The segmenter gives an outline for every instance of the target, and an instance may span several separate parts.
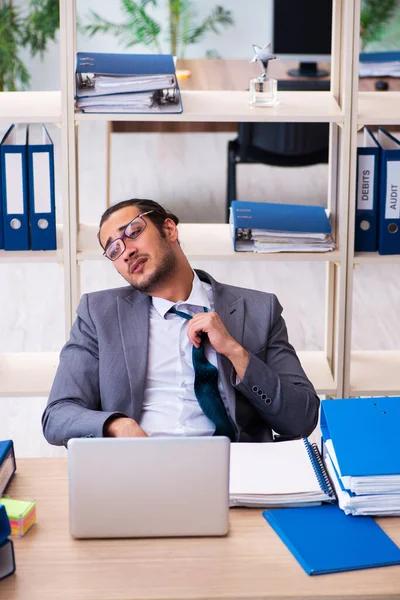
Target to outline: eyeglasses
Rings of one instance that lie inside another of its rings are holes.
[[[103,254],[105,256],[112,261],[117,260],[122,255],[126,248],[124,238],[135,239],[143,232],[147,225],[147,223],[143,217],[155,211],[151,210],[145,213],[140,214],[131,221],[127,226],[122,236],[112,241],[106,248]]]

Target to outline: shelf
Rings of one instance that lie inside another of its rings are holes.
[[[357,121],[359,125],[393,125],[400,124],[400,92],[391,92],[385,91],[383,92],[360,92],[359,95]]]
[[[76,112],[75,120],[138,121],[218,122],[260,122],[264,121],[281,122],[342,122],[344,117],[336,101],[330,92],[278,92],[279,105],[275,107],[262,107],[252,108],[249,104],[249,92],[245,91],[182,91],[183,112],[179,114],[159,114],[155,113],[141,114],[126,113],[122,114],[93,114]]]
[[[336,396],[337,390],[327,358],[323,352],[313,351],[299,351],[297,354],[304,370],[306,374],[314,386],[318,395],[327,395]]]
[[[207,261],[280,261],[289,262],[293,261],[310,262],[337,262],[340,258],[339,251],[319,253],[279,253],[265,254],[249,252],[234,252],[229,224],[222,224],[184,223],[179,225],[179,237],[183,251],[190,260]],[[78,249],[77,261],[104,259],[97,237],[98,225],[81,224],[79,232]]]
[[[12,123],[56,123],[61,121],[61,92],[56,91],[52,92],[0,92],[0,121],[6,121]]]
[[[350,392],[351,396],[373,396],[400,395],[400,351],[360,351],[351,353]]]
[[[10,251],[0,250],[0,264],[17,263],[63,263],[64,259],[63,252],[63,239],[62,226],[57,226],[57,250],[51,251],[34,251],[30,250],[24,251]]]
[[[55,374],[60,354],[51,352],[39,353],[14,353],[0,354],[0,396],[6,397],[17,396],[48,396]]]
[[[400,254],[394,255],[381,255],[377,252],[358,252],[354,254],[353,264],[400,264]]]
[[[6,397],[27,396],[48,396],[58,364],[59,353],[10,353],[0,355],[0,396]],[[322,352],[299,352],[298,355],[305,371],[319,394],[334,395],[336,391],[335,386],[329,366],[325,356]]]

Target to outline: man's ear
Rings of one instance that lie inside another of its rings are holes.
[[[178,230],[177,226],[173,220],[169,218],[165,219],[165,220],[163,225],[165,233],[169,241],[174,242],[178,240]]]

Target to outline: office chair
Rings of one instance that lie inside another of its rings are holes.
[[[329,136],[329,123],[266,123],[238,123],[238,137],[228,143],[227,201],[226,204],[226,219],[229,220],[229,210],[232,200],[237,199],[236,182],[236,164],[259,163],[275,166],[288,167],[300,167],[328,162]],[[319,81],[315,80],[286,80],[283,82],[279,82],[278,89],[297,90],[301,91],[314,90],[329,90],[330,82],[326,80]]]

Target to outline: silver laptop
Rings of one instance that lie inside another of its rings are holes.
[[[229,525],[229,465],[230,443],[226,437],[207,437],[161,438],[87,438],[71,439],[68,444],[70,523],[71,535],[78,538],[99,538],[185,536],[215,536],[227,534]]]

